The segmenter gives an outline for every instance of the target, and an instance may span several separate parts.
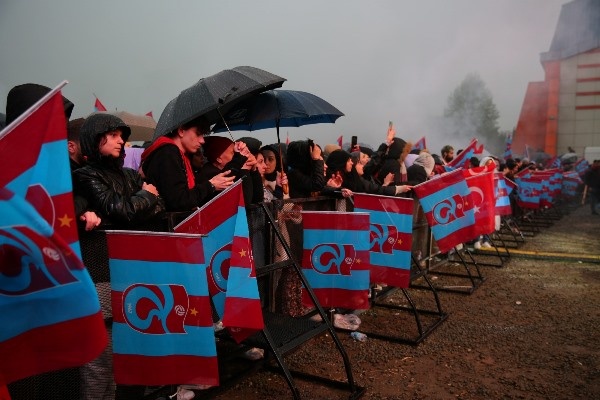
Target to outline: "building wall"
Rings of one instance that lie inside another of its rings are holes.
[[[558,120],[556,154],[562,154],[568,152],[568,147],[574,149],[577,154],[582,155],[586,146],[600,146],[600,48],[592,51],[576,55],[560,61],[560,79],[558,109]]]

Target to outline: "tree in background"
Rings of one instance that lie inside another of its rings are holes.
[[[498,125],[499,113],[489,90],[478,74],[472,73],[467,76],[448,98],[447,107],[444,112],[444,116],[452,123],[452,131],[455,137],[464,137],[468,139],[475,138],[482,142],[487,150],[494,154],[501,154],[504,150],[504,138],[500,134]]]

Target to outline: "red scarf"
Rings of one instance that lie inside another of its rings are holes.
[[[185,168],[188,187],[190,189],[195,188],[195,179],[190,160],[171,138],[161,136],[156,140],[142,153],[141,158],[142,164],[146,158],[147,158],[156,150],[161,147],[165,145],[175,145],[179,149]]]

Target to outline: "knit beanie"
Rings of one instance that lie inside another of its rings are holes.
[[[218,136],[205,136],[205,142],[202,146],[204,156],[205,156],[210,163],[215,162],[217,158],[221,156],[226,149],[234,143],[232,140],[226,137]]]

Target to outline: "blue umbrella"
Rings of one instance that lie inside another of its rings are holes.
[[[340,110],[318,96],[306,92],[289,90],[269,90],[244,100],[232,107],[222,120],[213,127],[213,132],[221,132],[229,130],[241,130],[252,131],[276,127],[278,144],[280,142],[279,127],[297,127],[310,124],[333,123],[340,117],[344,115]]]

